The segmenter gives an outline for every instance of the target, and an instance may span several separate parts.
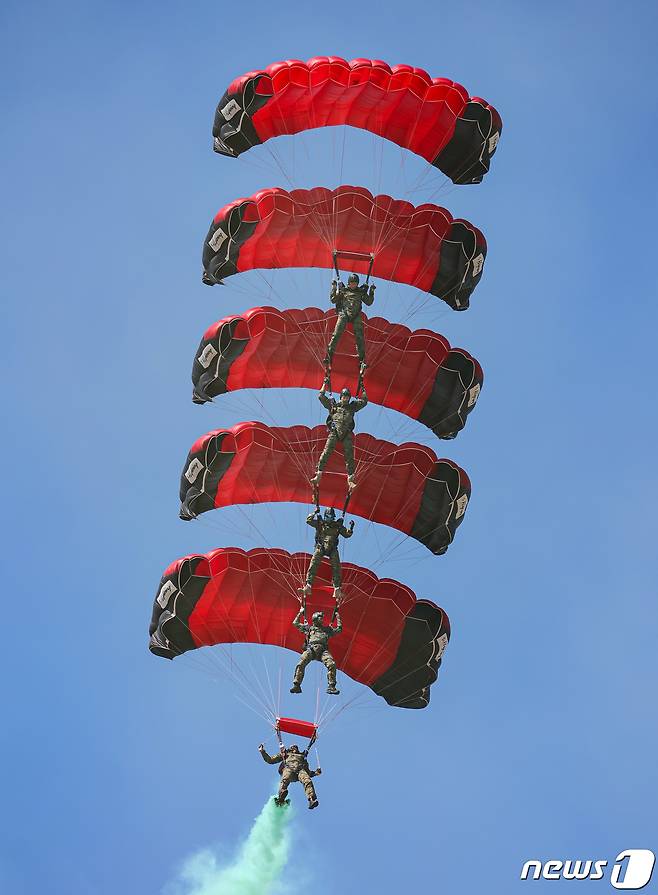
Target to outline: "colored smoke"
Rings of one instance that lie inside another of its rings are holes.
[[[281,880],[291,847],[290,821],[293,813],[290,807],[278,808],[270,797],[253,824],[246,839],[240,846],[234,860],[221,859],[212,849],[204,849],[186,861],[174,887],[165,890],[173,895],[247,895],[272,895],[286,891]]]

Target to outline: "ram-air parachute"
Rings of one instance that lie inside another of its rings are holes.
[[[282,550],[258,548],[247,552],[236,548],[221,548],[204,555],[193,555],[177,560],[164,571],[155,599],[150,630],[150,651],[169,660],[196,648],[231,643],[251,643],[268,644],[299,652],[303,644],[303,636],[290,624],[298,608],[294,586],[302,581],[302,572],[310,558],[307,554],[291,554]],[[429,687],[436,679],[442,656],[451,634],[447,613],[430,601],[417,599],[409,588],[391,579],[380,579],[366,568],[344,563],[345,597],[341,610],[345,618],[343,633],[332,648],[338,668],[358,682],[367,686],[393,706],[422,709],[429,703]],[[322,611],[329,617],[334,607],[327,568],[323,564],[308,602],[309,611]]]
[[[237,273],[255,269],[310,267],[334,269],[339,261],[344,269],[412,286],[436,296],[456,310],[467,310],[471,294],[481,279],[487,248],[483,234],[468,221],[454,218],[448,210],[430,203],[415,206],[387,195],[373,196],[367,188],[345,185],[333,190],[318,187],[308,190],[263,189],[249,198],[239,198],[220,209],[211,223],[203,247],[203,282],[214,285]]]
[[[217,321],[205,332],[196,354],[192,373],[194,402],[204,403],[227,392],[253,388],[297,388],[316,389],[323,370],[321,361],[335,323],[335,312],[311,308],[279,311],[271,307],[260,307]],[[430,428],[439,438],[452,438],[462,429],[479,396],[483,381],[481,365],[465,350],[452,347],[443,336],[426,329],[413,331],[378,317],[369,319],[363,315],[369,363],[364,382],[371,402],[400,412]],[[332,387],[338,392],[344,387],[355,389],[357,364],[347,333],[342,337],[332,365]]]
[[[316,465],[325,440],[326,427],[271,427],[259,422],[245,422],[228,429],[218,429],[204,435],[193,444],[183,467],[180,490],[181,518],[189,520],[209,510],[232,505],[290,501],[309,504],[309,476]],[[359,483],[350,500],[350,513],[389,526],[419,541],[435,554],[445,553],[464,517],[470,494],[470,481],[465,471],[452,461],[438,458],[432,449],[417,443],[393,444],[362,433],[355,436],[354,445]],[[327,464],[322,483],[322,502],[330,506],[342,506],[346,493],[345,472],[341,449],[337,448]]]
[[[446,174],[455,183],[479,183],[487,172],[502,131],[502,120],[496,110],[481,98],[470,96],[460,84],[445,78],[433,78],[424,70],[406,65],[390,66],[381,60],[355,59],[350,61],[334,56],[319,56],[308,61],[288,60],[271,65],[265,69],[249,72],[233,81],[218,103],[213,126],[213,148],[220,154],[235,157],[274,137],[320,127],[347,125],[372,132],[422,157]]]

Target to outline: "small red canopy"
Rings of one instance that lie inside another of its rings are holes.
[[[317,735],[317,727],[314,723],[306,721],[290,718],[277,718],[276,723],[276,731],[305,737],[313,740]]]

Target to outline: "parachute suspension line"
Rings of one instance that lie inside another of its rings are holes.
[[[248,583],[250,595],[250,604],[249,613],[252,619],[258,640],[259,644],[263,642],[263,637],[261,633],[260,619],[257,611],[253,589],[253,579],[250,574],[248,578]],[[267,679],[270,689],[273,707],[275,708],[276,704],[269,677],[269,672],[263,659]],[[255,675],[255,670],[252,664],[252,670]]]
[[[343,131],[341,145],[339,176],[339,183],[343,183],[343,176],[346,142],[347,132],[347,128],[344,128]],[[334,205],[334,230],[333,234],[334,238],[333,242],[335,245],[338,229],[338,220],[336,211]]]
[[[256,532],[260,541],[266,545],[269,549],[274,550],[276,549],[260,530],[256,524],[248,516],[241,505],[235,504],[234,506],[243,516],[247,522]],[[286,582],[286,586],[290,590],[291,596],[297,599],[297,595],[292,585],[290,585],[288,574],[284,574],[282,579]],[[279,584],[280,580],[271,573],[263,571],[274,583]],[[225,528],[230,532],[234,531],[234,527]],[[251,536],[251,539],[255,544],[257,539]],[[203,524],[205,517],[199,517]],[[284,570],[279,570],[282,575]]]
[[[308,481],[310,490],[311,487],[310,482],[311,475],[316,467],[319,457],[316,457],[314,463],[311,464],[311,468],[301,459],[303,452],[294,448],[300,448],[304,445],[302,433],[296,441],[291,440],[288,435],[284,435],[283,440],[284,445],[287,445],[287,454],[291,457],[302,477]],[[319,508],[317,502],[315,507]],[[277,479],[277,488],[278,486],[278,477]]]
[[[276,707],[276,703],[269,679],[269,673],[266,667],[266,673],[270,691],[270,698],[268,699],[267,691],[264,685],[256,671],[253,660],[252,651],[247,649],[248,662],[251,670],[251,678],[258,686],[261,696],[261,704],[270,706],[269,712],[273,714]],[[239,643],[241,639],[233,624],[229,613],[223,612],[224,621],[231,634],[233,641]],[[253,611],[251,614],[259,641],[262,642],[262,638],[259,628],[257,616]],[[234,660],[231,652],[231,661],[233,665]],[[248,677],[243,672],[245,679]],[[237,668],[241,667],[235,663]],[[253,593],[252,595],[252,604],[253,602]]]
[[[325,333],[325,341],[324,345],[318,343],[314,343],[308,336],[302,324],[300,324],[298,331],[302,338],[303,338],[313,354],[318,358],[320,368],[321,364],[320,358],[324,354],[329,337],[329,333]],[[261,278],[270,288],[271,294],[272,292],[284,307],[287,302],[272,285],[267,279],[261,270],[256,270]]]
[[[293,449],[293,443],[297,448],[302,445],[301,435],[298,440],[294,441],[287,435],[282,434],[285,431],[289,431],[289,429],[279,427],[276,421],[259,398],[255,396],[255,399],[259,404],[265,416],[269,417],[273,425],[280,429],[281,440],[288,448],[288,454],[297,468],[303,476],[309,477],[310,470],[306,468],[302,460],[299,459],[300,452]],[[277,493],[283,494],[278,477],[278,472],[275,467],[273,471]],[[252,479],[253,490],[257,490],[255,484]],[[267,372],[269,382],[271,388],[271,381]]]
[[[236,525],[225,524],[221,522],[211,513],[197,516],[194,521],[198,525],[206,528],[213,532],[221,532],[223,537],[226,534],[233,535],[237,534],[249,541],[253,541],[256,547],[256,541],[254,537],[252,529],[255,527],[248,518],[247,521],[250,527],[243,529],[237,528]]]
[[[320,695],[320,691],[319,687],[316,687],[316,698],[315,703],[314,722],[317,726],[319,722],[320,712],[319,714]]]
[[[191,656],[184,654],[187,658],[185,663],[187,667],[192,668],[206,675],[215,683],[220,683],[224,674],[228,675],[231,680],[230,671],[220,669],[214,672],[209,670],[202,661],[198,661],[194,662]],[[271,713],[268,709],[266,714],[264,709],[258,710],[237,691],[234,695],[238,700],[261,719],[271,724]],[[247,692],[247,688],[239,681],[235,678],[232,678],[235,686]]]
[[[269,549],[274,550],[276,549],[260,531],[256,525],[252,523],[254,528]],[[290,592],[292,596],[296,598],[296,594],[293,585],[289,582],[288,577],[284,574],[283,579],[286,583],[287,588]],[[257,490],[256,485],[249,472],[245,469],[244,471],[253,490]],[[269,504],[266,504],[274,527],[276,528],[276,522]],[[277,579],[269,573],[265,573],[273,580],[278,583]],[[236,504],[239,510],[244,514],[244,511],[241,506]],[[281,493],[277,482],[276,487],[279,494]]]
[[[369,696],[367,690],[356,694],[339,705],[326,699],[323,705],[323,709],[317,726],[324,731],[332,723],[344,712],[349,709],[354,707],[360,703],[363,704]]]
[[[261,712],[257,711],[246,700],[242,702],[262,717],[273,716],[273,711],[267,704],[267,698],[263,699],[263,694],[259,695],[250,683],[243,669],[233,659],[227,660],[226,655],[227,650],[224,645],[220,645],[220,650],[218,655],[211,649],[206,655],[211,664],[216,666],[218,672],[226,674],[247,695],[261,707]],[[187,661],[191,664],[201,665],[199,658],[195,656],[196,662],[189,656]],[[193,638],[192,632],[189,627],[183,620],[179,620]],[[224,666],[220,661],[219,656],[224,659]],[[179,656],[186,654],[178,651]],[[231,628],[230,619],[227,626]],[[237,669],[238,675],[233,669]]]
[[[268,684],[271,709],[267,707],[269,701],[265,687],[255,669],[251,651],[249,651],[248,656],[253,680],[258,683],[261,694],[259,698],[255,692],[254,688],[248,685],[249,680],[240,666],[236,663],[237,667],[244,679],[243,681],[238,681],[233,673],[231,677],[256,699],[269,715],[274,717],[280,704],[280,684],[281,666],[279,666],[279,698],[275,697],[270,676],[269,667],[262,656],[263,665]],[[256,609],[256,601],[252,588],[251,595],[251,615],[256,629],[259,642],[264,642],[260,629],[259,619]],[[224,612],[224,620],[235,642],[239,642],[241,638],[237,634],[231,622],[230,616]],[[281,573],[276,577],[269,572],[268,575],[276,585],[280,586],[282,581],[287,582],[287,576]],[[253,588],[252,579],[250,578],[250,587]],[[279,645],[283,646],[282,640]]]

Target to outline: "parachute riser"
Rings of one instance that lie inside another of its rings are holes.
[[[365,253],[346,251],[342,251],[334,249],[332,254],[333,256],[334,269],[338,280],[340,281],[340,273],[338,265],[338,256],[340,255],[369,261],[369,265],[366,280],[366,285],[368,285],[371,276],[374,263],[375,255],[373,252],[369,253]]]

